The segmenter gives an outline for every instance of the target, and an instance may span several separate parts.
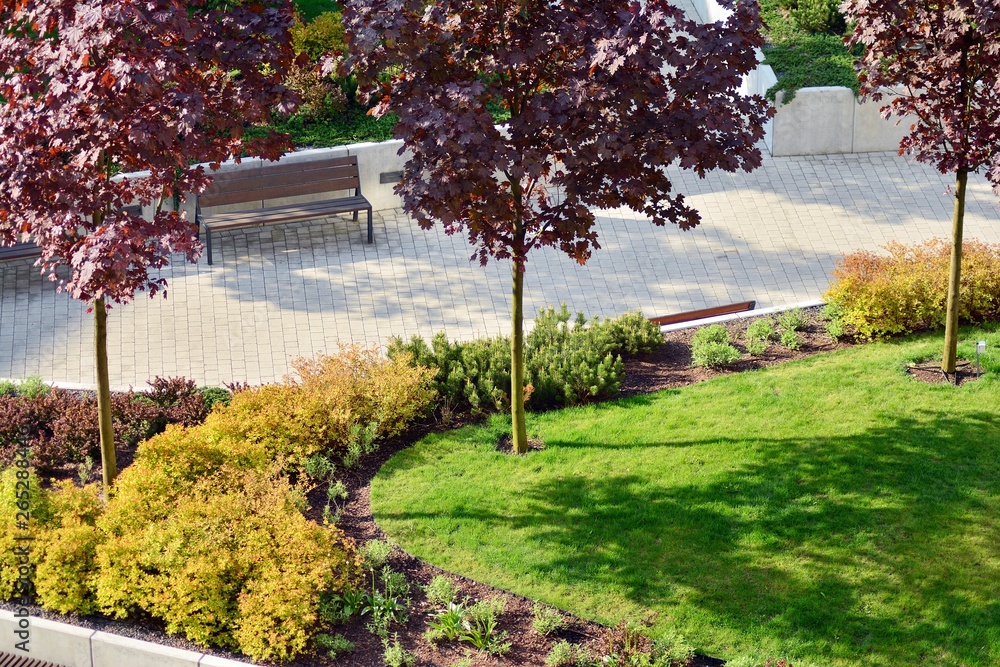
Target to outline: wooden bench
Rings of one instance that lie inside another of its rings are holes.
[[[373,243],[372,205],[361,193],[357,156],[347,156],[307,162],[281,163],[215,174],[212,186],[197,198],[196,211],[197,224],[204,233],[209,266],[213,259],[212,232],[313,219],[344,213],[353,213],[353,220],[357,222],[359,211],[367,211],[367,243]],[[237,212],[202,214],[201,208],[255,202],[295,196],[354,190],[354,195],[301,204],[282,205]]]
[[[0,261],[28,258],[40,256],[42,249],[32,241],[23,241],[10,246],[4,246],[0,245]],[[138,205],[122,207],[123,211],[138,215],[142,215],[142,207]]]

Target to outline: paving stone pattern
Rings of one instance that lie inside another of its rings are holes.
[[[336,351],[338,343],[383,344],[392,336],[429,335],[442,330],[458,340],[507,332],[510,324],[509,265],[495,262],[484,268],[468,261],[473,251],[464,238],[420,229],[400,210],[375,214],[375,245],[366,245],[362,226],[346,217],[218,234],[215,265],[176,263],[162,272],[169,282],[168,299],[140,296],[134,303],[113,308],[108,322],[113,385],[141,387],[152,376],[186,375],[205,385],[237,380],[260,384],[283,377],[292,358]],[[673,169],[677,186],[703,214],[703,224],[692,232],[657,227],[627,209],[600,213],[601,249],[582,267],[552,249],[532,253],[528,265],[526,314],[565,301],[572,310],[609,317],[636,308],[649,317],[755,298],[761,308],[819,298],[828,284],[828,274],[842,254],[861,248],[874,249],[891,240],[911,242],[949,235],[952,205],[947,177],[892,153],[769,159],[753,174],[714,174],[704,179]],[[0,379],[38,374],[50,382],[93,383],[92,320],[85,309],[39,276],[30,259],[0,263]],[[1000,243],[999,207],[984,178],[970,178],[966,237]]]

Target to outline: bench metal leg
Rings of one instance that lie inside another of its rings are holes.
[[[359,213],[356,209],[353,213],[353,221],[358,221],[359,217]]]
[[[370,244],[373,243],[373,226],[372,211],[370,208],[367,212],[368,232],[368,238],[367,242]]]
[[[211,232],[207,227],[205,228],[207,251],[208,265],[212,265],[213,261]]]

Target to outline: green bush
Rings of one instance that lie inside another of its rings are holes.
[[[793,351],[801,349],[801,341],[798,332],[793,329],[785,329],[780,336],[780,343],[785,347]]]
[[[779,314],[778,319],[778,325],[784,331],[800,331],[805,327],[807,320],[805,313],[801,308],[795,308]]]
[[[0,472],[0,598],[7,600],[20,596],[19,580],[22,566],[34,567],[37,563],[38,550],[32,550],[28,555],[28,563],[22,563],[17,549],[24,544],[16,538],[34,534],[38,527],[47,525],[51,520],[50,494],[43,489],[35,472],[27,468],[13,465]],[[23,522],[25,507],[30,509],[31,517],[28,523]],[[25,482],[28,488],[24,490]]]
[[[790,14],[797,28],[802,31],[809,33],[824,33],[834,31],[838,28],[843,29],[843,19],[838,10],[839,0],[798,0],[795,8],[791,9]]]
[[[346,639],[342,634],[332,635],[321,633],[316,636],[314,640],[321,649],[325,650],[330,658],[334,660],[341,655],[353,652],[355,647],[354,643]]]
[[[454,581],[449,577],[442,575],[436,575],[424,589],[427,599],[432,603],[438,606],[446,607],[455,601],[458,593],[458,588]]]
[[[547,636],[565,627],[566,621],[562,614],[557,610],[547,606],[536,603],[533,608],[533,613],[532,626],[536,633],[543,636]]]
[[[951,243],[943,240],[934,240],[918,245],[887,244],[887,255],[863,251],[844,256],[833,272],[833,283],[824,296],[832,307],[839,309],[843,323],[863,338],[872,339],[944,325]],[[991,245],[976,241],[966,241],[963,245],[963,255],[959,315],[963,322],[977,322],[996,317],[1000,304],[1000,245]]]
[[[698,348],[692,347],[692,363],[696,366],[700,366],[712,368],[724,367],[738,360],[741,356],[740,351],[728,343],[709,342],[698,346]]]
[[[332,52],[346,53],[347,48],[345,31],[342,22],[342,16],[340,12],[324,12],[308,23],[297,20],[291,31],[293,46],[296,53],[306,53],[312,62],[317,62],[325,53]]]
[[[774,321],[769,317],[765,317],[756,319],[748,325],[745,334],[746,340],[752,340],[769,341],[775,339],[776,335]]]
[[[712,368],[725,366],[739,359],[741,355],[739,351],[730,344],[730,337],[727,329],[722,324],[715,324],[700,328],[693,337],[691,342],[692,362],[695,366],[711,367]]]
[[[564,304],[558,312],[552,308],[541,310],[534,327],[525,337],[525,358],[526,380],[530,387],[528,406],[534,410],[544,410],[608,397],[617,393],[624,375],[620,354],[643,354],[656,349],[663,341],[659,328],[637,313],[630,313],[618,318],[601,320],[596,318],[588,323],[581,313],[570,323],[570,314]],[[388,353],[392,360],[409,353],[412,364],[436,368],[434,380],[441,412],[466,411],[476,414],[505,410],[509,405],[510,377],[510,341],[504,337],[463,342],[449,342],[443,333],[438,333],[428,345],[420,336],[405,342],[398,338],[391,340]]]
[[[694,347],[710,343],[717,343],[730,344],[730,338],[727,328],[720,324],[715,324],[699,328],[694,335],[690,346]]]

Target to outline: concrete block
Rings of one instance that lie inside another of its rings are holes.
[[[909,131],[912,121],[908,118],[901,118],[894,116],[887,120],[881,117],[880,109],[891,102],[894,96],[886,95],[880,102],[869,100],[863,103],[856,102],[854,118],[854,128],[853,153],[898,151],[900,141]]]
[[[779,92],[776,98],[777,113],[774,118],[772,155],[780,156],[851,153],[853,148],[855,98],[852,90],[844,87],[814,87],[799,89],[790,103],[784,104],[785,92]]]
[[[0,609],[0,652],[4,652],[16,655],[25,655],[24,651],[16,650],[15,644],[22,640],[14,634],[18,628],[18,620],[11,611]]]
[[[251,663],[242,662],[218,657],[209,655],[204,655],[199,663],[200,667],[253,667]]]
[[[198,667],[203,654],[97,631],[91,638],[93,667],[186,667]]]
[[[36,659],[68,667],[91,667],[91,649],[90,638],[95,634],[94,630],[40,618],[31,618],[31,645],[30,656]]]
[[[401,200],[393,191],[394,183],[381,183],[381,173],[402,171],[410,156],[407,152],[402,156],[397,154],[404,143],[398,139],[384,142],[356,144],[348,146],[350,154],[358,156],[362,193],[371,203],[374,210],[392,209],[401,206]]]

